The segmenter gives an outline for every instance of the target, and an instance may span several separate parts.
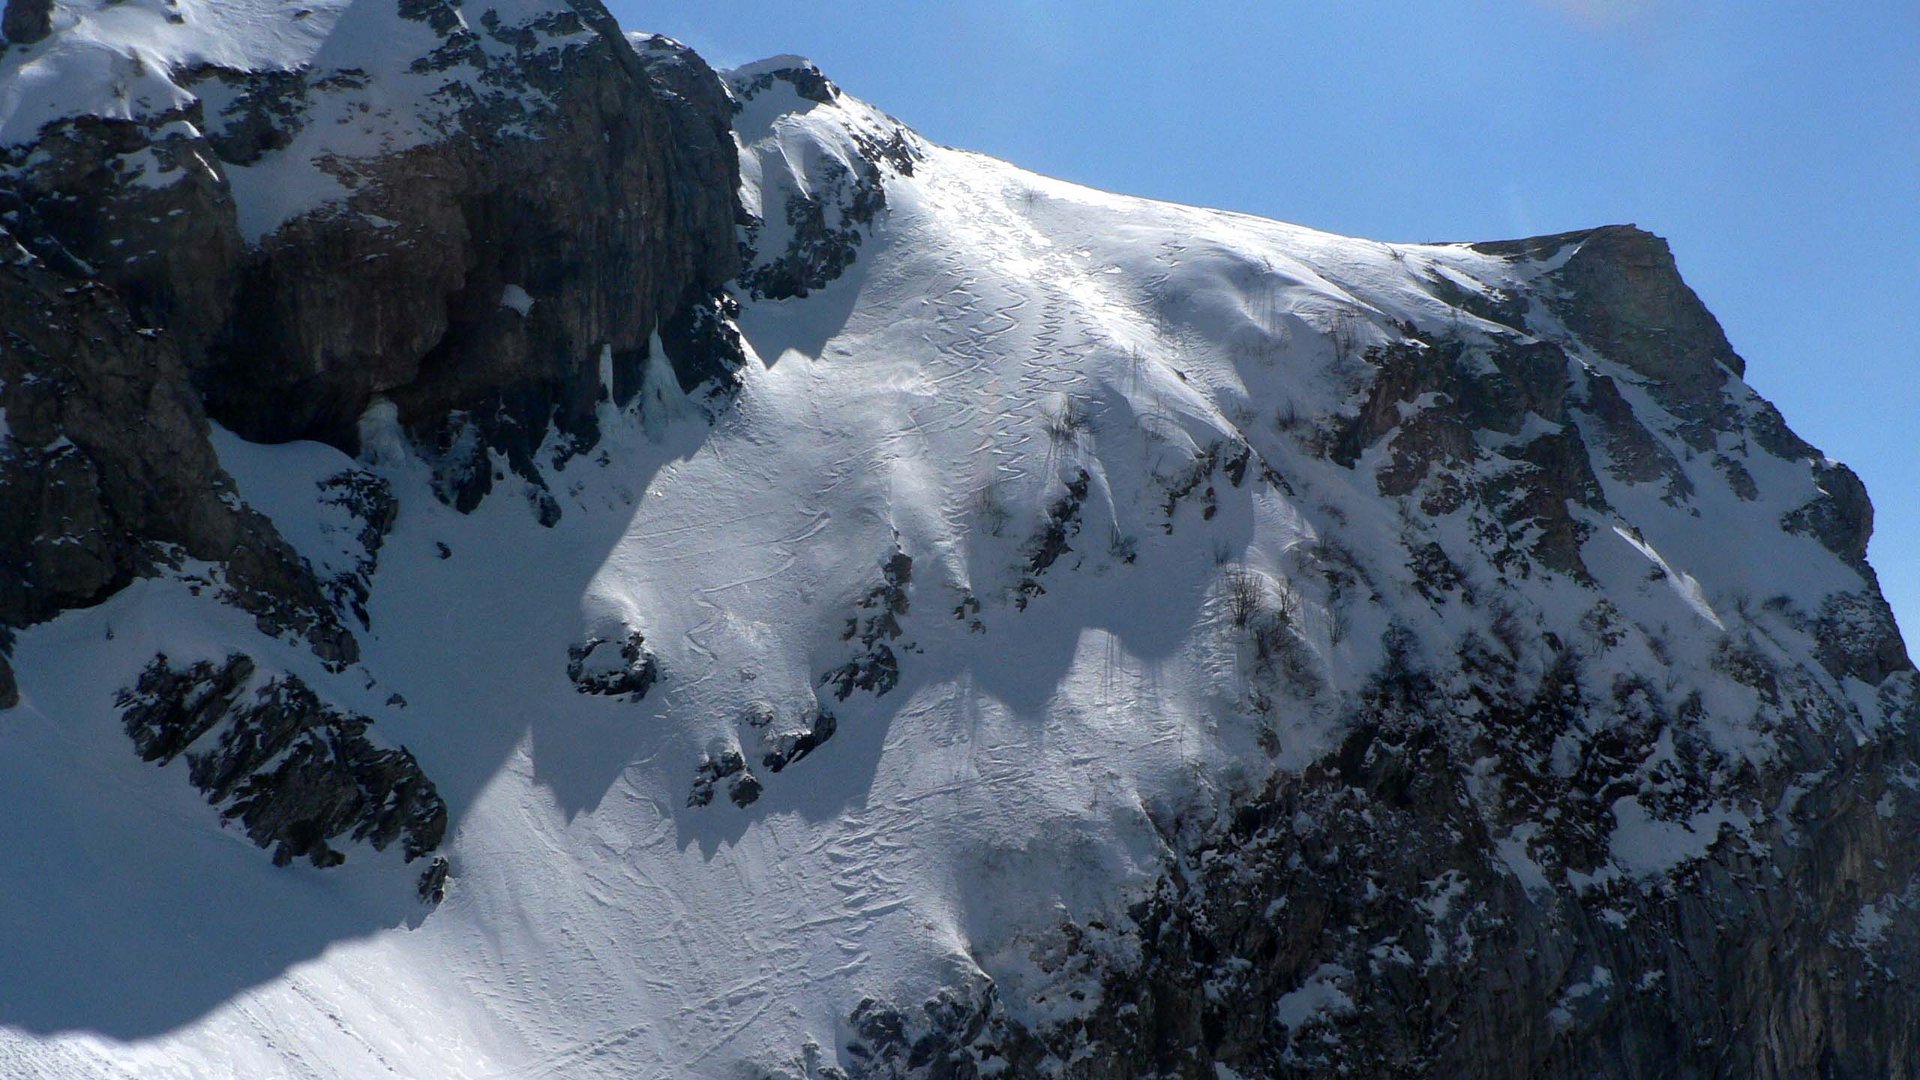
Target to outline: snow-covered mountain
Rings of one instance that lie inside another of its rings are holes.
[[[1490,244],[1388,244],[1089,190],[929,142],[790,56],[716,75],[677,42],[619,31],[591,0],[8,2],[0,70],[0,200],[10,256],[0,283],[0,791],[0,1075],[59,1077],[1693,1076],[1913,1076],[1920,1065],[1916,676],[1864,557],[1872,512],[1854,475],[1802,441],[1740,378],[1744,366],[1656,237],[1628,225]]]

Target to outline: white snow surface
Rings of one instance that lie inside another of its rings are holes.
[[[1358,387],[1358,347],[1462,318],[1431,295],[1433,275],[1473,288],[1522,287],[1541,270],[1456,246],[1386,246],[1245,216],[1105,194],[925,143],[915,176],[887,178],[888,208],[847,275],[804,300],[748,303],[740,323],[752,353],[739,398],[710,424],[658,364],[633,408],[603,407],[603,445],[544,473],[565,517],[542,529],[511,472],[470,516],[436,501],[425,466],[399,448],[390,404],[369,409],[367,462],[310,443],[266,448],[221,433],[216,445],[241,489],[319,569],[351,564],[346,529],[313,494],[328,475],[365,467],[391,481],[402,510],[378,562],[361,665],[329,675],[298,641],[270,639],[185,577],[152,580],[21,634],[14,656],[24,702],[0,722],[0,849],[14,868],[0,911],[0,1076],[601,1077],[731,1076],[759,1066],[800,1070],[806,1043],[832,1060],[862,996],[912,1004],[978,971],[997,979],[1016,1017],[1058,1017],[1043,955],[1060,920],[1113,919],[1162,869],[1161,820],[1203,821],[1276,769],[1299,769],[1337,744],[1340,699],[1378,665],[1389,619],[1411,622],[1436,661],[1486,613],[1420,600],[1400,554],[1401,513],[1369,474],[1320,460],[1274,420],[1335,413]],[[178,763],[159,770],[133,755],[112,699],[158,651],[181,663],[235,651],[302,678],[413,753],[450,803],[452,885],[437,909],[413,900],[414,867],[356,845],[343,868],[278,868],[200,801]],[[1608,479],[1619,519],[1598,520],[1584,552],[1601,591],[1623,609],[1630,639],[1609,663],[1656,669],[1650,637],[1705,672],[1733,596],[1787,593],[1806,611],[1858,579],[1812,540],[1779,532],[1779,514],[1813,494],[1804,469],[1753,467],[1761,500],[1737,501],[1705,462],[1689,464],[1704,518]],[[98,30],[84,57],[28,52],[25,63],[119,63],[136,51],[247,50],[246,65],[304,63],[353,5],[315,0],[298,28],[279,4],[249,3],[245,39],[197,39],[197,3],[183,28],[154,21],[158,4],[62,7]],[[1298,604],[1295,634],[1310,675],[1276,705],[1273,755],[1247,702],[1248,659],[1221,602],[1222,567],[1243,567]],[[749,206],[776,170],[799,183],[882,115],[848,99],[742,116]],[[855,654],[841,632],[896,547],[914,560],[896,690],[835,700],[819,677]],[[751,807],[686,805],[701,754],[737,747],[759,762],[758,709],[792,732],[824,705],[839,719],[833,739],[776,775]],[[661,683],[641,702],[577,694],[563,672],[569,645],[637,628],[661,662]],[[1529,628],[1577,640],[1595,593],[1550,573],[1513,588],[1470,565],[1476,588],[1508,596]],[[1030,540],[1081,469],[1090,480],[1078,533],[1022,611],[1015,598]],[[1624,875],[1648,874],[1709,840],[1731,812],[1671,827],[1639,816],[1616,842]],[[1292,486],[1211,475],[1218,514],[1166,494],[1206,448],[1243,439]],[[1333,540],[1359,553],[1382,598],[1334,615],[1318,563]],[[1332,971],[1282,1004],[1291,1025],[1344,1003]],[[1752,715],[1751,692],[1701,676],[1713,716]],[[1771,737],[1729,719],[1715,736],[1737,754],[1767,756]],[[1658,412],[1624,369],[1592,357],[1646,417]],[[1531,884],[1546,885],[1518,833],[1500,850]],[[55,105],[22,97],[6,116],[42,117]]]

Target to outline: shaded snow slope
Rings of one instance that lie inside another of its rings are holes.
[[[1818,463],[1728,433],[1764,425],[1772,410],[1726,372],[1726,412],[1704,446],[1646,376],[1587,347],[1536,299],[1530,326],[1558,329],[1567,397],[1605,377],[1646,436],[1619,436],[1596,410],[1518,407],[1409,465],[1405,443],[1377,436],[1465,406],[1433,392],[1383,404],[1378,433],[1360,423],[1385,357],[1460,351],[1462,367],[1541,339],[1484,314],[1535,295],[1586,239],[1529,255],[1347,239],[1265,220],[1099,193],[923,141],[790,60],[733,72],[753,251],[739,324],[751,355],[737,399],[709,422],[661,367],[627,411],[602,405],[600,444],[572,458],[550,444],[539,460],[560,524],[539,523],[540,491],[506,471],[471,515],[442,504],[425,465],[377,430],[361,463],[320,445],[216,442],[241,491],[328,577],[360,572],[364,548],[322,482],[358,469],[388,481],[400,508],[371,573],[360,665],[336,675],[180,578],[149,581],[21,635],[14,653],[23,703],[0,724],[0,848],[20,868],[0,899],[0,1074],[36,1076],[726,1076],[847,1062],[848,1016],[865,997],[912,1003],[984,974],[1016,1021],[1043,1027],[1097,1007],[1097,979],[1053,962],[1062,923],[1121,928],[1178,836],[1227,813],[1233,800],[1335,751],[1367,680],[1407,650],[1444,672],[1465,638],[1506,643],[1517,683],[1538,683],[1562,643],[1580,643],[1594,686],[1647,674],[1674,701],[1694,694],[1704,737],[1729,774],[1774,762],[1785,738],[1866,739],[1904,703],[1909,675],[1814,663],[1823,612],[1871,589],[1860,568],[1781,521],[1820,497]],[[234,650],[302,679],[415,755],[451,807],[451,888],[438,908],[414,902],[415,868],[357,846],[339,869],[273,868],[182,781],[133,757],[113,699],[153,657],[218,660]],[[1716,788],[1675,815],[1637,802],[1659,763],[1628,782],[1596,863],[1569,868],[1531,846],[1540,827],[1511,819],[1497,763],[1476,779],[1508,873],[1544,889],[1657,878],[1774,810]],[[1555,483],[1514,448],[1579,435],[1599,490],[1503,518],[1502,482]],[[591,672],[636,633],[659,675],[645,696],[583,693],[567,672],[571,649]],[[1728,649],[1764,656],[1808,709],[1800,731],[1729,670]],[[234,47],[292,64],[325,33],[270,28]],[[1330,972],[1285,1001],[1290,1026],[1348,999]],[[195,56],[194,7],[152,47]],[[1130,963],[1128,936],[1088,932],[1100,964]],[[154,13],[131,3],[81,14],[104,28]],[[313,4],[312,27],[345,25],[357,6]],[[74,106],[21,98],[15,118]],[[1549,740],[1570,761],[1593,732]],[[1628,443],[1660,468],[1622,466]]]

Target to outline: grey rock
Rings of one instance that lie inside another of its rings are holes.
[[[229,367],[208,386],[216,414],[232,413],[237,429],[277,438],[311,435],[350,446],[355,421],[374,393],[392,398],[409,428],[436,435],[457,410],[521,470],[550,423],[591,443],[602,349],[614,355],[616,403],[632,399],[651,333],[690,305],[707,305],[732,272],[737,164],[712,115],[696,115],[699,102],[656,86],[624,37],[604,31],[553,60],[499,73],[509,85],[543,91],[554,109],[521,116],[519,98],[507,93],[474,101],[443,141],[374,162],[346,212],[302,218],[268,238],[238,287],[235,340],[276,360],[267,379]],[[500,304],[505,287],[517,284],[535,299],[524,315]],[[717,87],[719,80],[687,53],[678,68]],[[709,376],[714,358],[694,353],[672,358]]]
[[[339,620],[306,566],[262,516],[241,503],[213,453],[205,417],[170,336],[140,328],[111,289],[89,284],[76,285],[31,259],[0,268],[0,406],[6,410],[14,452],[0,456],[0,625],[19,627],[45,620],[68,608],[95,604],[137,577],[161,572],[183,555],[225,565],[219,593],[255,616],[264,632],[299,634],[331,665],[344,666],[357,658],[357,644]]]
[[[1824,546],[1856,566],[1863,567],[1873,528],[1873,509],[1864,486],[1855,473],[1845,465],[1823,459],[1812,463],[1812,473],[1821,494],[1784,516],[1782,527],[1788,531],[1812,536]]]
[[[1484,342],[1414,337],[1371,351],[1366,358],[1371,376],[1355,415],[1339,418],[1323,449],[1330,459],[1352,469],[1370,447],[1386,442],[1389,454],[1375,476],[1381,495],[1395,498],[1415,496],[1423,513],[1449,515],[1465,507],[1486,521],[1476,534],[1497,568],[1524,578],[1535,564],[1583,580],[1587,573],[1579,551],[1588,530],[1569,508],[1604,509],[1607,504],[1577,422],[1579,402],[1569,396],[1571,359],[1558,343],[1497,338]],[[1529,416],[1548,421],[1554,427],[1519,442]]]
[[[1723,454],[1715,454],[1714,465],[1724,476],[1730,489],[1739,498],[1745,501],[1755,501],[1759,495],[1759,488],[1751,473],[1741,462]]]
[[[436,905],[444,901],[447,889],[450,867],[448,859],[443,856],[435,856],[420,877],[417,887],[418,896],[424,902]]]
[[[96,280],[115,288],[140,326],[165,327],[191,369],[203,367],[205,354],[222,340],[232,311],[232,290],[244,256],[232,195],[203,137],[185,134],[194,128],[174,121],[196,118],[194,110],[169,112],[147,123],[88,116],[59,120],[43,128],[36,140],[0,152],[0,166],[17,236],[45,265],[75,277]]]
[[[764,789],[760,780],[750,772],[742,772],[736,776],[729,786],[729,798],[737,807],[744,808],[756,802]]]
[[[1640,422],[1612,379],[1604,375],[1592,374],[1588,380],[1587,410],[1596,418],[1613,476],[1630,483],[1664,481],[1669,502],[1682,502],[1692,494],[1692,485],[1675,456]]]
[[[865,690],[882,697],[897,685],[900,674],[898,658],[889,642],[898,640],[903,632],[899,619],[909,611],[913,560],[897,548],[882,564],[883,583],[872,588],[858,603],[858,608],[870,614],[849,617],[841,640],[858,643],[865,651],[820,677],[820,686],[833,686],[836,698],[844,701],[856,690]],[[827,719],[826,735],[830,735],[833,729],[830,714]],[[781,763],[795,759],[801,754],[790,754]],[[811,745],[825,740],[823,735]]]
[[[885,206],[885,193],[878,168],[864,161],[858,174],[836,164],[823,165],[824,176],[817,193],[791,193],[782,206],[789,237],[785,248],[753,266],[741,276],[741,284],[756,298],[779,299],[802,298],[841,277],[854,262],[866,230]]]
[[[568,677],[579,693],[609,696],[624,696],[633,701],[641,700],[654,685],[659,675],[657,659],[645,646],[644,634],[632,630],[620,642],[595,637],[570,647],[567,668]]]
[[[1914,668],[1890,608],[1880,593],[1876,590],[1837,594],[1827,598],[1814,625],[1817,659],[1835,679],[1852,676],[1872,686],[1879,686],[1892,674]]]
[[[1082,524],[1082,510],[1090,490],[1091,475],[1082,468],[1067,482],[1065,491],[1050,504],[1041,527],[1026,543],[1023,576],[1016,588],[1015,607],[1023,611],[1033,597],[1044,595],[1045,591],[1039,580],[1063,556],[1074,551],[1069,542],[1079,534]]]
[[[764,222],[747,219],[742,245],[740,284],[754,298],[784,299],[805,297],[843,276],[857,259],[857,251],[887,208],[887,176],[911,176],[922,152],[904,129],[895,125],[882,132],[855,132],[857,151],[849,165],[830,160],[813,164],[805,190],[793,189],[767,193],[769,214],[780,214],[787,226],[787,243],[780,251],[761,250],[758,237]],[[838,100],[841,91],[809,63],[735,80],[731,89],[739,100],[749,101],[781,84],[804,100],[827,106]]]
[[[746,770],[745,757],[736,749],[727,749],[715,754],[705,754],[695,772],[695,778],[686,804],[690,807],[703,807],[711,804],[715,788],[721,780],[742,776]],[[759,787],[756,781],[753,790],[757,798]]]
[[[470,30],[445,3],[416,2],[402,9],[441,35],[421,70],[479,67],[472,92],[424,145],[356,164],[347,202],[289,221],[251,247],[241,235],[226,167],[259,164],[287,151],[319,98],[379,92],[362,69],[244,72],[206,66],[178,77],[219,92],[210,101],[138,120],[64,118],[0,155],[0,210],[7,211],[9,265],[0,269],[0,399],[23,450],[0,463],[0,626],[24,626],[100,599],[187,556],[222,566],[214,588],[255,615],[266,632],[301,634],[332,667],[353,663],[359,650],[336,613],[366,618],[364,599],[392,506],[358,480],[327,496],[365,515],[364,561],[340,578],[321,584],[262,517],[240,503],[207,443],[207,414],[255,441],[316,437],[356,451],[358,419],[376,396],[386,396],[441,471],[439,490],[468,510],[492,488],[492,453],[533,478],[532,453],[554,426],[579,446],[593,443],[595,408],[609,390],[618,403],[636,395],[649,338],[658,329],[685,387],[726,384],[744,356],[723,284],[735,272],[738,164],[728,133],[732,104],[718,76],[684,48],[645,64],[597,2],[517,27],[484,12]],[[46,22],[46,4],[9,3],[5,30]],[[500,304],[510,283],[537,298],[524,315]],[[560,505],[542,490],[533,507],[543,524],[557,523]],[[614,356],[613,387],[600,386],[601,353]],[[512,52],[477,50],[481,33]]]
[[[434,851],[444,837],[448,818],[445,804],[408,750],[383,748],[369,738],[370,719],[332,709],[296,676],[261,679],[251,658],[236,653],[217,666],[204,660],[180,669],[160,655],[144,670],[136,685],[117,694],[124,725],[142,759],[163,766],[184,755],[190,781],[227,820],[236,820],[258,847],[272,847],[276,866],[304,856],[316,867],[339,865],[347,856],[331,844],[343,837],[383,850],[397,841],[408,862]]]
[[[1120,926],[1063,924],[1039,964],[1088,1006],[1066,1020],[1031,1028],[1015,1019],[989,979],[962,981],[916,1007],[865,999],[847,1015],[849,1077],[1045,1076],[1074,1078],[1419,1076],[1534,1077],[1912,1077],[1920,1074],[1920,1013],[1907,1007],[1920,966],[1920,929],[1907,920],[1865,943],[1851,930],[1865,904],[1910,902],[1920,840],[1899,824],[1920,805],[1897,764],[1914,754],[1911,718],[1870,740],[1812,740],[1763,775],[1730,775],[1696,734],[1697,713],[1641,682],[1596,695],[1570,660],[1525,691],[1509,662],[1465,646],[1456,660],[1478,683],[1460,698],[1419,667],[1409,651],[1392,648],[1342,746],[1300,774],[1282,775],[1219,822],[1155,819],[1172,854],[1165,876]],[[1660,820],[1681,820],[1725,798],[1754,809],[1752,835],[1722,829],[1704,857],[1669,878],[1575,884],[1602,868],[1614,799],[1633,798]],[[1768,686],[1783,719],[1801,711],[1817,686],[1753,652],[1748,680]],[[1541,750],[1573,723],[1601,733],[1569,774],[1546,767]],[[1507,807],[1486,815],[1464,785],[1490,756],[1507,780]],[[1519,840],[1505,829],[1519,821],[1548,822],[1545,831]],[[1540,867],[1535,882],[1514,872],[1515,853]]]
[[[1573,333],[1599,352],[1643,375],[1663,406],[1683,421],[1680,434],[1696,449],[1712,448],[1712,433],[1731,427],[1731,412],[1724,391],[1728,375],[1744,375],[1744,363],[1727,340],[1720,325],[1680,275],[1665,239],[1625,224],[1525,240],[1473,245],[1490,254],[1542,257],[1576,247],[1575,253],[1547,277],[1557,291],[1548,291],[1542,299]]]
[[[341,508],[358,525],[355,538],[362,552],[350,568],[321,583],[337,609],[355,615],[363,628],[370,628],[370,619],[365,605],[371,594],[372,580],[384,542],[398,515],[398,504],[387,481],[371,472],[355,469],[335,474],[319,483],[321,503]]]
[[[1161,510],[1165,518],[1163,527],[1168,535],[1173,534],[1175,512],[1183,502],[1196,496],[1201,508],[1201,520],[1211,520],[1218,511],[1218,488],[1211,482],[1216,474],[1222,475],[1236,488],[1243,484],[1253,457],[1252,449],[1242,442],[1221,440],[1210,443],[1198,452],[1186,468],[1167,481]],[[1077,481],[1069,487],[1068,495],[1073,497]],[[1085,498],[1082,491],[1076,498]]]
[[[431,442],[462,412],[485,441],[520,467],[551,424],[591,442],[602,349],[615,355],[615,399],[632,398],[650,334],[691,307],[713,308],[735,268],[738,164],[726,130],[731,108],[718,77],[684,49],[674,56],[672,87],[657,83],[599,3],[582,2],[574,10],[516,27],[487,12],[469,30],[444,3],[411,4],[402,13],[436,29],[440,44],[415,63],[426,70],[476,66],[475,90],[437,123],[439,138],[383,158],[336,164],[352,171],[348,201],[287,222],[251,249],[240,236],[224,166],[256,164],[285,151],[318,97],[379,92],[360,69],[259,73],[208,67],[184,74],[191,84],[220,88],[217,115],[198,104],[140,122],[86,118],[57,122],[3,161],[20,234],[49,266],[112,285],[143,324],[167,328],[215,417],[255,441],[317,438],[355,450],[357,420],[376,394],[395,400],[409,429]],[[729,373],[739,358],[704,350],[725,335],[678,334],[674,359],[689,386]],[[501,305],[505,286],[518,284],[537,300],[525,316]],[[477,48],[480,34],[515,50],[504,56]]]
[[[837,719],[829,710],[819,709],[802,728],[775,734],[770,732],[764,736],[767,748],[762,759],[763,767],[775,774],[804,758],[832,738],[837,729]]]

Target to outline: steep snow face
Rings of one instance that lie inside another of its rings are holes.
[[[848,1058],[849,1017],[864,999],[912,1003],[990,979],[1008,1016],[1037,1030],[1098,1008],[1101,973],[1135,962],[1127,915],[1184,836],[1223,820],[1237,800],[1332,753],[1380,670],[1416,661],[1465,697],[1471,643],[1529,690],[1576,650],[1594,691],[1683,706],[1718,778],[1773,768],[1786,740],[1862,740],[1910,705],[1904,657],[1873,673],[1846,650],[1823,666],[1817,637],[1874,615],[1863,569],[1784,521],[1823,500],[1822,471],[1729,369],[1708,370],[1720,409],[1705,436],[1657,380],[1571,334],[1546,298],[1592,236],[1529,252],[1372,243],[1248,217],[1103,194],[923,141],[789,57],[732,73],[750,226],[740,325],[751,359],[734,402],[709,418],[655,361],[630,407],[602,406],[600,443],[582,455],[556,436],[536,457],[542,489],[496,462],[494,493],[465,516],[437,500],[429,471],[371,411],[366,461],[315,445],[216,441],[239,487],[326,576],[369,575],[361,664],[331,674],[296,642],[266,639],[184,570],[22,634],[13,653],[23,701],[0,730],[0,845],[14,865],[49,868],[0,892],[0,1073],[74,1076],[811,1076]],[[352,848],[344,867],[280,869],[217,822],[179,774],[133,757],[113,698],[159,652],[179,665],[238,652],[302,680],[412,753],[449,803],[451,886],[439,907],[419,905],[398,853]],[[1492,749],[1469,782],[1506,872],[1530,889],[1589,889],[1656,879],[1775,812],[1728,779],[1676,793],[1671,741],[1626,773],[1592,859],[1577,864],[1544,842],[1553,824],[1507,787],[1513,767]],[[385,480],[400,508],[375,557],[334,494],[341,474]],[[1326,964],[1283,1003],[1288,1028],[1352,1005],[1348,969]],[[1539,770],[1569,776],[1599,730],[1550,734]],[[1644,973],[1589,978],[1591,994]]]

